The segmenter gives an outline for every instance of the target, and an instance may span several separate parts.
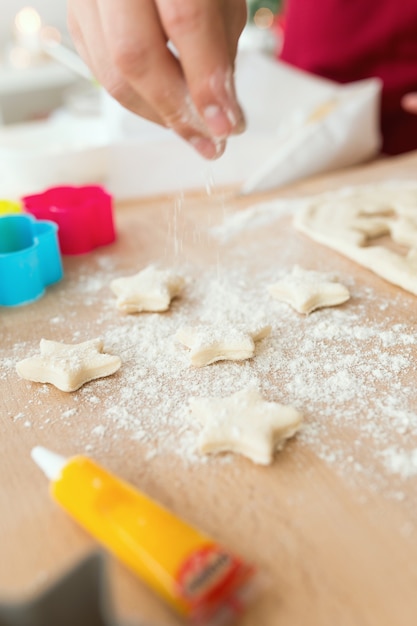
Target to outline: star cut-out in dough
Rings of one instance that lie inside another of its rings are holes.
[[[268,325],[261,325],[251,329],[244,325],[234,325],[225,324],[216,326],[202,325],[193,327],[189,326],[179,329],[175,336],[177,340],[190,349],[191,364],[197,367],[208,365],[220,360],[230,360],[239,361],[248,359],[254,356],[255,350],[255,342],[259,341],[270,334],[272,328]]]
[[[236,452],[243,455],[258,464],[267,465],[272,462],[275,450],[282,449],[286,441],[296,433],[302,422],[302,414],[292,407],[265,401],[257,389],[245,389],[225,398],[190,398],[190,406],[192,415],[204,425],[198,441],[198,447],[202,453]]]
[[[111,282],[110,287],[117,297],[117,307],[121,310],[127,313],[148,312],[162,312],[168,310],[172,299],[180,294],[185,284],[185,279],[169,270],[159,270],[153,266],[149,266],[131,277],[123,277],[116,279]]]
[[[294,309],[300,313],[308,314],[319,308],[333,306],[344,303],[350,298],[350,294],[347,288],[343,285],[337,282],[336,278],[328,274],[310,270],[305,270],[296,265],[290,274],[286,275],[283,279],[268,287],[269,292],[273,298],[291,305]]]
[[[396,181],[341,189],[303,199],[294,219],[294,226],[313,240],[330,248],[368,269],[389,282],[417,295],[417,220],[416,216],[417,188],[415,181]],[[407,250],[398,250],[396,243]]]
[[[102,353],[103,341],[98,338],[77,344],[68,344],[42,339],[40,343],[40,356],[31,357],[21,361],[16,364],[17,373],[23,378],[35,382],[50,383],[62,391],[71,392],[76,390],[89,381],[99,378],[108,376],[116,372],[121,367],[121,361],[119,357]]]

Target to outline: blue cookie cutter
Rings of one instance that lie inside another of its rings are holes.
[[[44,293],[47,286],[59,281],[63,275],[62,263],[57,236],[57,224],[44,220],[39,221],[26,214],[0,215],[0,306],[14,306],[28,303],[41,297]]]

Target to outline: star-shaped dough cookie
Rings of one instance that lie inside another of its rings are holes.
[[[102,340],[98,338],[77,344],[68,344],[42,339],[40,343],[40,356],[31,357],[16,363],[16,370],[21,377],[34,382],[51,383],[62,391],[71,392],[76,390],[89,381],[110,375],[120,369],[121,361],[119,357],[102,353],[103,345]]]
[[[268,287],[269,293],[276,299],[291,305],[294,309],[300,313],[308,314],[316,309],[340,304],[348,300],[350,296],[348,289],[344,286],[336,281],[334,277],[328,274],[309,270],[305,270],[295,265],[291,273],[278,282]]]
[[[255,352],[255,343],[269,335],[271,330],[270,325],[263,325],[250,329],[244,325],[231,325],[227,324],[214,326],[204,325],[192,327],[184,327],[178,330],[175,336],[177,340],[190,349],[191,364],[197,367],[205,366],[220,360],[231,360],[240,361],[253,357]]]
[[[273,402],[264,401],[258,390],[252,388],[243,390],[225,398],[190,398],[191,413],[204,425],[198,443],[200,451],[204,453],[234,452],[242,454],[256,463],[266,465],[270,464],[273,459],[274,451],[283,447],[286,440],[294,435],[300,427],[302,420],[302,415],[291,406],[286,406]]]
[[[119,278],[112,281],[110,287],[117,297],[117,307],[121,310],[127,313],[148,312],[160,312],[168,310],[172,299],[181,293],[185,283],[184,278],[175,274],[169,270],[158,270],[153,266],[149,266],[133,276]]]

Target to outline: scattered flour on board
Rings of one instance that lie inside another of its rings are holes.
[[[105,351],[120,355],[123,363],[117,379],[111,376],[86,385],[70,397],[79,408],[62,409],[61,418],[69,419],[80,412],[87,403],[100,413],[100,424],[92,428],[86,423],[86,445],[90,451],[96,440],[117,435],[117,431],[126,431],[131,439],[147,446],[146,458],[165,453],[179,454],[187,463],[206,462],[194,449],[200,425],[192,423],[187,406],[189,396],[225,396],[251,385],[258,386],[268,400],[292,404],[306,415],[306,424],[298,436],[299,444],[311,447],[320,458],[344,471],[373,475],[377,466],[402,477],[417,475],[417,454],[407,448],[407,440],[417,437],[417,416],[409,406],[416,403],[417,393],[408,377],[414,372],[417,354],[417,335],[404,324],[394,323],[396,307],[393,301],[385,315],[384,327],[367,318],[366,300],[385,310],[386,303],[369,288],[360,289],[351,284],[352,301],[343,307],[322,309],[306,317],[298,314],[286,305],[272,300],[265,289],[276,274],[268,269],[253,285],[241,267],[229,267],[219,282],[216,270],[203,275],[195,270],[182,299],[175,301],[169,314],[122,315],[115,310],[113,297],[107,291],[105,299],[96,287],[90,295],[97,315],[80,334],[76,321],[71,321],[73,342],[97,335],[97,326],[105,342]],[[189,323],[222,323],[232,320],[252,324],[268,322],[272,324],[272,334],[258,344],[255,358],[241,363],[222,362],[203,368],[190,368],[188,351],[174,340],[174,336],[179,327]],[[0,369],[3,376],[10,372],[11,364],[29,350],[22,344],[15,347],[16,358],[6,357]],[[33,386],[33,401],[46,406],[46,396],[52,392],[49,385]],[[346,453],[344,437],[346,431],[355,432],[354,448]],[[108,274],[94,278],[106,285],[109,279]],[[29,405],[19,417],[31,414]],[[341,277],[347,285],[351,278]],[[183,268],[191,276],[192,268]]]
[[[412,180],[391,179],[379,184],[366,184],[358,186],[349,186],[311,196],[275,200],[256,204],[242,211],[234,212],[226,217],[221,224],[214,226],[210,229],[211,235],[221,242],[225,243],[231,240],[244,231],[251,231],[272,223],[283,216],[293,213],[304,206],[310,200],[315,202],[322,201],[334,203],[338,199],[343,200],[355,196],[359,196],[365,200],[370,199],[373,203],[375,191],[379,194],[379,203],[385,194],[388,203],[400,191],[417,195],[417,183]]]
[[[299,445],[308,447],[325,462],[347,475],[356,475],[373,483],[386,472],[403,479],[417,475],[417,392],[415,384],[417,356],[417,335],[412,327],[398,321],[397,307],[411,311],[415,305],[414,297],[398,292],[396,299],[389,301],[371,288],[355,285],[349,276],[338,275],[351,291],[352,299],[341,307],[318,310],[308,316],[299,315],[288,306],[273,300],[267,292],[267,287],[300,260],[287,258],[278,271],[267,264],[257,272],[255,280],[237,252],[220,268],[205,268],[186,264],[177,270],[189,278],[183,296],[174,301],[169,313],[128,315],[118,312],[108,285],[112,279],[125,272],[117,267],[117,260],[98,254],[97,268],[93,276],[82,262],[69,273],[65,289],[55,296],[65,302],[74,302],[90,308],[94,313],[81,329],[73,306],[64,308],[65,313],[51,318],[51,331],[61,325],[67,329],[66,340],[76,342],[99,336],[104,339],[105,351],[121,356],[123,366],[115,376],[91,382],[63,401],[61,414],[53,416],[47,409],[47,396],[54,392],[49,385],[32,385],[30,398],[15,418],[30,421],[32,405],[43,405],[45,425],[60,418],[70,425],[71,418],[87,410],[99,414],[100,424],[85,422],[85,432],[78,434],[88,452],[105,439],[117,440],[119,432],[146,447],[145,458],[150,459],[159,454],[177,454],[187,463],[200,463],[208,461],[195,450],[200,425],[192,422],[187,401],[192,396],[226,396],[249,386],[257,386],[268,400],[292,404],[305,415],[305,425],[297,437]],[[175,341],[174,335],[181,326],[205,323],[222,324],[231,322],[246,324],[272,324],[271,335],[257,344],[256,358],[242,362],[219,362],[204,368],[190,368],[188,350]],[[0,357],[0,380],[13,379],[15,362],[37,351],[38,341],[17,344]],[[237,232],[242,224],[250,224],[251,216],[235,221],[229,232]],[[380,322],[369,318],[369,305],[383,313]],[[313,268],[327,272],[335,268]],[[347,448],[347,433],[352,444]]]
[[[269,202],[261,203],[242,211],[235,212],[224,220],[222,224],[214,226],[210,230],[211,234],[217,239],[224,243],[246,230],[260,227],[269,224],[284,215],[289,214],[295,210],[300,206],[300,200],[276,200]]]
[[[407,452],[396,447],[390,447],[383,451],[381,454],[384,460],[384,464],[388,472],[392,474],[398,474],[403,478],[408,478],[417,475],[417,447]]]

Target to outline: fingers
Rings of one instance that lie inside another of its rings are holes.
[[[238,36],[236,31],[229,36],[227,19],[230,15],[225,15],[225,4],[237,4],[231,0],[227,2],[215,0],[156,0],[162,25],[168,36],[178,50],[185,78],[193,101],[202,119],[214,137],[225,138],[243,126],[243,115],[237,102],[233,84],[233,62]]]
[[[206,158],[214,158],[224,151],[224,142],[214,140],[201,120],[189,95],[188,88],[180,63],[167,46],[167,36],[161,23],[153,0],[119,0],[116,13],[114,0],[100,0],[98,5],[104,36],[107,42],[110,57],[118,72],[136,93],[158,116],[164,125],[172,129],[189,142]],[[118,100],[120,95],[113,90],[113,94]]]
[[[417,114],[417,92],[413,92],[406,94],[402,99],[401,103],[404,109],[410,113]]]
[[[216,158],[223,153],[227,137],[244,129],[244,119],[234,91],[233,68],[238,39],[246,20],[246,0],[117,0],[69,0],[69,26],[77,49],[99,82],[124,106],[135,113],[172,129],[185,139],[206,158]],[[172,41],[180,55],[178,59],[167,46],[167,40]]]
[[[162,120],[155,110],[143,100],[139,94],[132,88],[113,63],[108,48],[106,39],[101,24],[101,19],[96,1],[74,0],[69,2],[68,19],[68,26],[77,51],[90,68],[94,76],[103,87],[126,108],[139,115],[151,121],[162,124]]]
[[[223,2],[222,5],[225,16],[225,22],[227,26],[226,31],[228,41],[229,53],[231,61],[234,67],[234,63],[237,51],[239,38],[247,22],[247,4],[246,0],[229,0],[229,2]]]

